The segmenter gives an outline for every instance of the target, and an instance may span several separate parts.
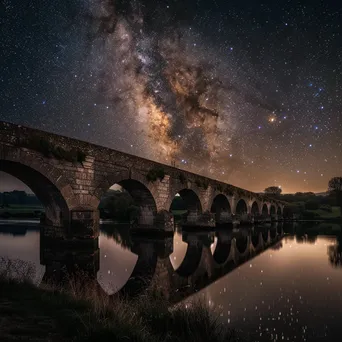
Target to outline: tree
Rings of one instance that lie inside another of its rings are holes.
[[[281,194],[282,190],[280,187],[275,186],[272,186],[268,187],[264,190],[265,194],[272,196],[279,196]]]
[[[342,212],[342,177],[335,177],[331,179],[330,180],[328,184],[328,191],[330,195],[335,196],[337,204],[341,209],[341,214]]]

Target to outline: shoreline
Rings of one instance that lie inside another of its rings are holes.
[[[218,322],[214,314],[201,302],[194,303],[189,307],[178,305],[172,307],[157,291],[147,292],[134,299],[122,298],[113,298],[98,291],[95,283],[85,278],[81,282],[78,275],[68,279],[66,288],[47,284],[39,287],[24,279],[14,280],[0,273],[0,319],[2,326],[0,330],[0,340],[5,341],[19,340],[36,341],[132,341],[140,342],[203,341],[221,342],[228,341],[235,342],[242,341],[237,335],[235,331]],[[83,286],[86,281],[88,286]]]

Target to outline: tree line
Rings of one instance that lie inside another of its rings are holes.
[[[7,192],[0,192],[0,207],[5,208],[6,208],[10,207],[14,205],[21,206],[42,206],[40,202],[36,196],[32,194],[28,194],[24,191],[23,191],[13,190],[15,191]]]
[[[333,207],[339,207],[342,214],[342,177],[333,177],[328,183],[327,191],[326,195],[317,195],[312,192],[298,192],[294,194],[282,194],[282,190],[280,187],[272,186],[266,188],[264,192],[267,196],[290,203],[285,208],[285,215],[292,215],[294,214],[302,216],[304,218],[315,218],[315,213],[309,211],[319,210],[331,213]]]

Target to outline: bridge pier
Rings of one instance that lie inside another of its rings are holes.
[[[173,234],[174,230],[174,219],[173,214],[165,210],[162,210],[152,217],[147,220],[145,219],[138,220],[132,227],[132,231],[137,234],[142,233],[150,233],[155,234],[153,233],[162,234]]]
[[[254,216],[254,223],[256,224],[271,223],[272,219],[270,215],[263,215],[265,214],[261,215]]]
[[[238,219],[240,223],[240,225],[249,225],[253,224],[254,220],[251,214],[245,213],[241,214],[236,216],[238,216]]]
[[[41,219],[41,236],[47,241],[54,243],[61,241],[77,243],[81,245],[89,244],[92,245],[99,235],[99,211],[97,210],[78,208],[70,211],[67,218],[60,216],[60,220],[53,220],[49,219],[49,213],[47,210],[47,215]]]
[[[208,211],[207,211],[203,213],[198,212],[200,211],[190,210],[187,215],[185,221],[181,224],[186,227],[199,228],[214,228],[216,224],[215,215],[215,213],[212,213]]]
[[[218,213],[216,213],[216,225],[228,225],[233,223],[233,219],[231,213],[228,211],[222,211]]]

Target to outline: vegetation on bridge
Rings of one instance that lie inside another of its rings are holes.
[[[158,178],[161,182],[163,180],[166,174],[164,169],[160,167],[154,167],[149,170],[146,175],[146,179],[150,182],[154,182],[158,180]]]
[[[55,146],[48,140],[39,136],[35,136],[33,135],[26,140],[18,142],[18,145],[24,147],[34,150],[42,154],[46,157],[49,158],[53,157],[59,160],[63,160],[75,163],[76,162],[82,163],[86,160],[86,155],[83,151],[76,149],[66,149],[60,146]]]
[[[197,187],[202,188],[205,190],[207,190],[209,186],[209,180],[205,178],[203,179],[196,178],[195,183]]]

